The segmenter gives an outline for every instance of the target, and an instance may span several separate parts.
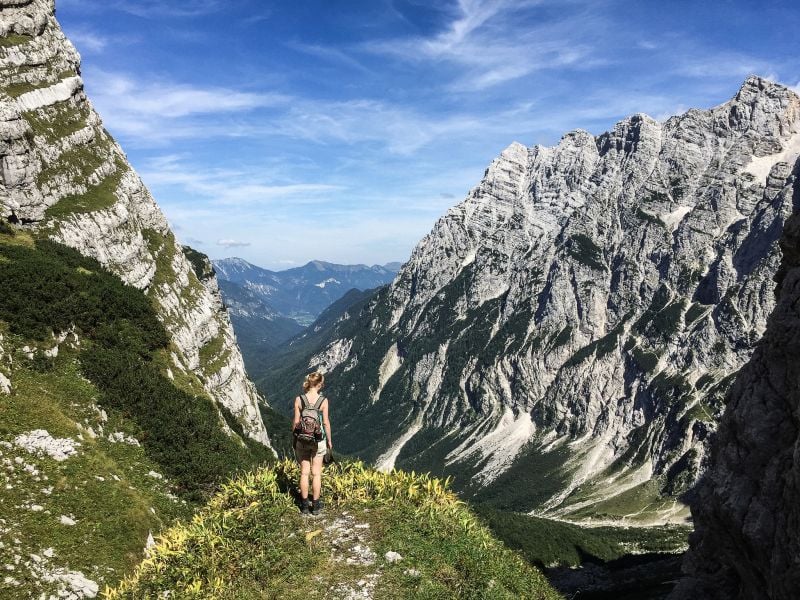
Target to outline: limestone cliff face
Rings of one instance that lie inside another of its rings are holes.
[[[713,430],[733,374],[747,361],[773,307],[772,279],[781,261],[777,241],[793,202],[792,164],[800,151],[800,98],[788,88],[755,77],[748,79],[732,100],[711,110],[693,110],[662,123],[639,114],[597,138],[581,130],[566,134],[555,148],[512,144],[489,166],[481,183],[458,205],[451,209],[419,244],[391,286],[357,319],[343,323],[334,336],[336,348],[317,350],[332,371],[330,379],[356,420],[338,436],[340,448],[377,460],[382,467],[432,468],[455,474],[465,490],[518,508],[544,506],[547,512],[575,517],[603,514],[636,518],[640,513],[682,519],[686,509],[668,500],[692,484],[705,465],[708,433]],[[383,429],[366,440],[356,425],[366,420]]]
[[[676,589],[673,598],[752,599],[790,600],[800,595],[800,362],[800,311],[800,214],[796,213],[787,223],[782,241],[783,261],[777,280],[777,304],[769,320],[766,332],[747,365],[738,374],[714,443],[709,469],[699,484],[691,503],[696,529],[683,567],[689,576]],[[795,178],[796,200],[800,202],[800,186]],[[794,177],[800,175],[799,161],[795,166]]]
[[[129,284],[146,290],[156,304],[173,341],[172,363],[236,416],[249,436],[268,446],[270,442],[258,409],[259,396],[246,375],[243,362],[214,277],[201,283],[171,232],[166,219],[116,143],[103,127],[101,120],[84,93],[78,52],[64,35],[55,18],[53,0],[1,0],[0,5],[0,154],[0,218],[22,223],[101,262]]]

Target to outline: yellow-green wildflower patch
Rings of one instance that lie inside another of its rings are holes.
[[[526,598],[560,598],[539,572],[495,539],[470,510],[449,489],[448,482],[411,472],[380,473],[359,463],[335,464],[324,475],[324,496],[328,503],[324,517],[304,519],[299,513],[290,493],[299,474],[296,464],[288,460],[234,480],[189,522],[173,527],[161,537],[136,572],[115,589],[106,590],[107,599],[156,598],[169,591],[172,597],[234,599],[321,597],[345,597],[348,592],[368,587],[373,598],[481,599]],[[346,542],[360,540],[354,547]]]

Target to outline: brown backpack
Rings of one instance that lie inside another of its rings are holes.
[[[301,394],[301,408],[300,421],[296,436],[298,441],[308,444],[319,442],[323,436],[321,424],[321,412],[320,408],[325,398],[320,394],[315,404],[312,406],[305,394]]]

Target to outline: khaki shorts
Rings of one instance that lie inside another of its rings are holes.
[[[327,451],[327,443],[324,439],[317,443],[316,449],[312,444],[305,444],[301,442],[295,442],[294,451],[295,449],[295,455],[298,462],[307,461],[311,461],[315,457],[324,456]]]

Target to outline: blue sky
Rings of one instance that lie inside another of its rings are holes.
[[[429,231],[436,219],[478,183],[488,163],[512,142],[552,145],[566,132],[580,127],[598,135],[629,114],[644,112],[661,119],[693,107],[707,108],[730,99],[748,74],[755,73],[794,87],[800,85],[800,3],[736,1],[466,0],[443,2],[416,0],[304,0],[272,2],[248,0],[57,0],[57,17],[83,57],[83,75],[90,98],[167,215],[179,238],[216,258],[235,255],[272,269],[290,268],[312,259],[371,264],[406,259],[416,242]]]

